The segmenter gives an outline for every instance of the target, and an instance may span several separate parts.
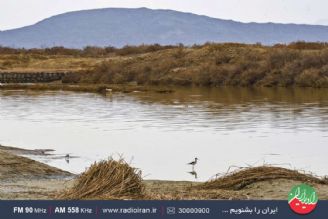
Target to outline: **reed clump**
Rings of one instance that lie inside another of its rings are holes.
[[[73,187],[65,191],[61,194],[56,197],[62,199],[74,200],[89,199],[136,199],[144,197],[144,185],[142,182],[141,171],[137,169],[132,167],[123,159],[115,160],[111,158],[110,159],[97,162],[92,165],[83,173],[77,178],[76,182]]]
[[[299,181],[306,183],[328,184],[328,180],[318,178],[310,174],[302,173],[296,170],[292,170],[279,167],[267,166],[256,167],[244,168],[236,170],[237,171],[230,172],[219,178],[213,179],[198,186],[199,188],[204,189],[213,189],[236,190],[240,190],[251,184],[258,182],[279,179],[285,179]]]

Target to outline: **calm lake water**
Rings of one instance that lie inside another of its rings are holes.
[[[86,93],[59,92],[5,91],[0,91],[0,144],[32,149],[55,149],[54,156],[33,158],[54,166],[76,173],[80,173],[93,162],[111,156],[118,157],[121,153],[134,166],[142,169],[145,179],[187,180],[195,180],[187,163],[198,157],[199,161],[195,169],[198,175],[198,181],[204,181],[216,174],[226,172],[229,166],[241,166],[271,164],[310,171],[318,175],[328,175],[328,89],[267,89],[221,88],[206,89],[194,88],[181,88],[170,94],[148,93],[138,92],[127,94],[115,94],[108,96]],[[67,153],[78,158],[72,158],[68,164],[64,158]]]

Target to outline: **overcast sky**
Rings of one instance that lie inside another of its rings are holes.
[[[218,18],[229,19],[246,22],[268,22],[291,23],[322,24],[328,24],[328,0],[0,0],[0,30],[10,29],[33,24],[45,18],[58,14],[66,12],[87,9],[111,7],[127,7],[131,8],[142,7],[146,7],[156,9],[171,9],[205,15]]]

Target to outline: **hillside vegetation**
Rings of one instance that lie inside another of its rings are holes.
[[[89,47],[82,50],[60,48],[27,50],[19,49],[0,48],[0,70],[6,70],[24,68],[28,69],[39,68],[50,69],[63,68],[80,73],[69,75],[63,82],[68,83],[109,84],[124,84],[131,83],[145,85],[181,85],[212,86],[291,86],[314,87],[328,87],[328,45],[323,43],[310,43],[298,42],[287,45],[263,46],[259,44],[252,45],[240,44],[214,44],[208,43],[202,46],[196,45],[191,47],[175,46],[144,45],[137,47],[129,46],[119,49],[109,47],[105,48]]]
[[[92,68],[106,60],[111,59],[111,60],[120,59],[125,55],[129,55],[147,53],[165,49],[174,48],[174,46],[166,46],[152,45],[146,46],[133,47],[129,46],[119,49],[112,47],[101,48],[97,47],[87,47],[82,50],[76,49],[70,49],[62,47],[57,47],[42,49],[15,49],[7,47],[0,47],[0,71],[12,71],[33,72],[41,70],[44,71],[67,71],[74,72]]]

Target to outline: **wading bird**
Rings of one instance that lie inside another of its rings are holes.
[[[192,165],[192,168],[194,168],[194,167],[197,163],[197,162],[199,159],[197,157],[194,159],[195,160],[189,163],[188,164],[188,165]]]
[[[69,163],[70,155],[68,154],[66,154],[65,159],[66,162]]]

